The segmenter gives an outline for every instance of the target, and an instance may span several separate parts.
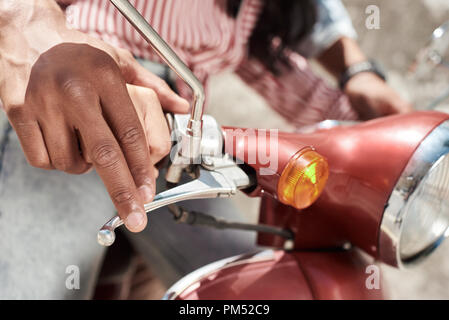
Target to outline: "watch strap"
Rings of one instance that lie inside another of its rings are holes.
[[[346,84],[351,78],[360,73],[365,72],[370,72],[375,74],[379,77],[384,81],[386,81],[386,77],[385,73],[382,68],[378,63],[373,60],[369,60],[357,63],[356,63],[348,67],[342,75],[341,75],[339,83],[340,89],[344,89]]]

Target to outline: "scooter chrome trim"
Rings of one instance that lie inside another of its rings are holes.
[[[379,233],[379,259],[384,262],[396,267],[403,268],[415,265],[421,261],[436,249],[449,234],[449,228],[445,232],[429,246],[405,261],[401,257],[400,242],[405,220],[407,216],[406,206],[425,177],[433,171],[444,158],[449,156],[449,121],[445,121],[433,130],[420,144],[407,164],[394,188],[386,205],[381,224]]]
[[[174,300],[190,286],[194,283],[220,270],[221,270],[243,264],[275,260],[275,251],[270,249],[248,254],[243,254],[224,259],[214,262],[202,267],[183,277],[168,289],[162,300]]]

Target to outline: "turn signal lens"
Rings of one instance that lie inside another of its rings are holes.
[[[283,171],[280,178],[277,191],[279,199],[282,203],[292,206],[298,209],[303,209],[313,204],[318,198],[322,192],[326,184],[329,174],[329,169],[327,161],[324,157],[308,147],[306,150],[301,150],[292,157]]]

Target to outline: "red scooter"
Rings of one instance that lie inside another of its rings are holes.
[[[449,233],[449,114],[432,111],[417,112],[410,114],[386,117],[358,124],[342,124],[330,121],[301,133],[288,133],[273,131],[232,128],[221,128],[212,117],[202,114],[204,94],[201,84],[164,41],[126,0],[110,0],[136,28],[176,73],[192,88],[194,99],[191,116],[176,115],[167,117],[176,142],[165,179],[176,186],[157,195],[152,203],[145,205],[146,212],[168,205],[177,222],[220,228],[231,228],[258,232],[258,244],[271,248],[264,251],[224,259],[205,266],[182,278],[167,291],[165,299],[384,299],[378,267],[372,264],[373,258],[397,267],[406,267],[417,263],[429,255]],[[224,221],[204,213],[188,211],[176,204],[183,200],[233,196],[239,189],[249,196],[262,197],[259,224],[255,225]],[[102,245],[111,245],[115,238],[114,229],[124,223],[116,216],[102,227],[97,237]],[[177,185],[184,171],[194,178],[188,183]]]

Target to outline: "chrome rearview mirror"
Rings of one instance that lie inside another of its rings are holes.
[[[427,45],[419,51],[413,63],[409,69],[412,81],[416,82],[422,90],[414,93],[416,102],[420,105],[425,106],[423,109],[432,110],[437,108],[442,111],[447,112],[447,103],[449,96],[449,90],[447,81],[449,73],[449,20],[434,30]],[[431,86],[428,86],[429,82],[433,82]],[[423,86],[425,83],[427,86]]]
[[[433,31],[432,38],[430,46],[429,57],[430,60],[437,65],[442,64],[449,68],[448,60],[446,60],[448,52],[449,46],[449,20],[442,25]]]
[[[438,66],[442,66],[449,69],[449,20],[434,30],[432,34],[428,45],[420,51],[417,57],[416,62],[416,72],[419,74],[430,71],[432,69]]]

